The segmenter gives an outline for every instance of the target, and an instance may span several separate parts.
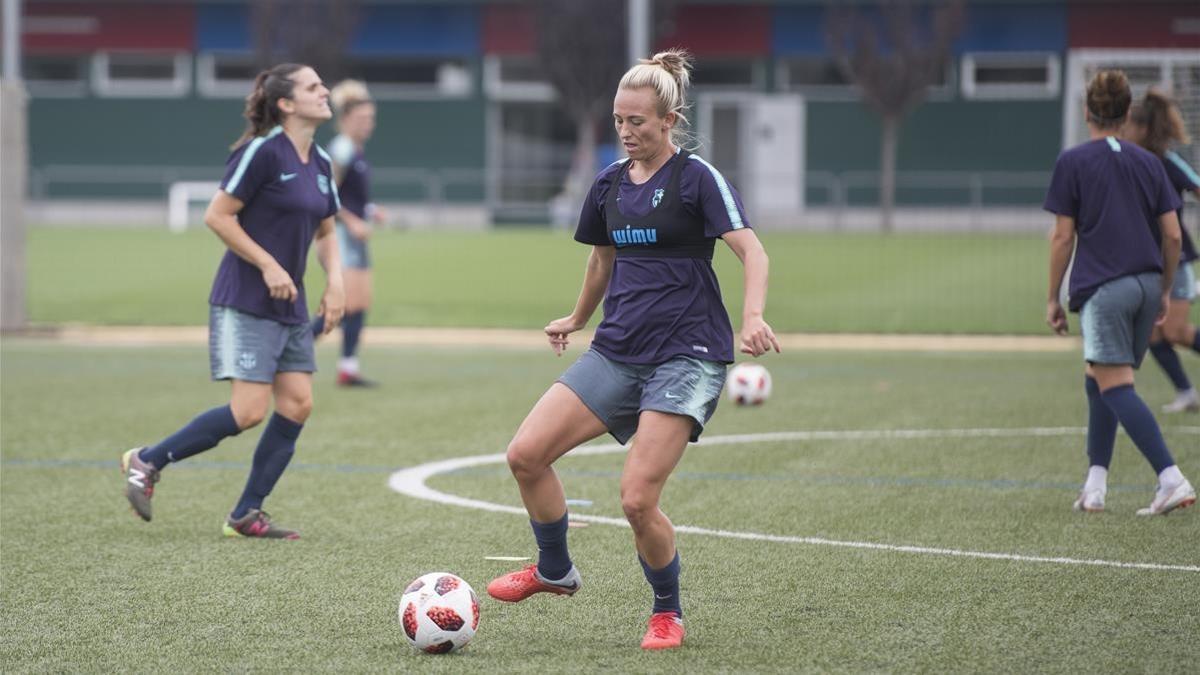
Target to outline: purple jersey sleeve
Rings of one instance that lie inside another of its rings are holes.
[[[688,159],[702,167],[695,185],[695,203],[703,216],[705,225],[705,236],[710,237],[719,237],[728,232],[749,226],[744,207],[737,192],[717,169],[700,157],[693,155]]]
[[[338,193],[338,187],[333,170],[333,161],[329,154],[319,145],[314,145],[317,151],[318,156],[324,161],[319,164],[322,176],[328,187],[328,207],[321,219],[332,217],[337,214],[341,209],[340,197]]]
[[[1056,214],[1078,218],[1079,202],[1079,195],[1076,183],[1076,177],[1066,159],[1066,155],[1060,155],[1055,165],[1051,180],[1043,206],[1045,210]]]
[[[1200,190],[1200,175],[1181,157],[1173,151],[1167,151],[1163,158],[1167,173],[1175,189],[1180,192]]]
[[[583,203],[574,239],[578,242],[591,245],[612,245],[609,237],[605,212],[607,194],[614,179],[619,173],[621,164],[614,164],[601,172],[594,181]]]
[[[227,162],[226,172],[221,184],[222,190],[245,203],[250,201],[257,193],[262,186],[272,180],[276,174],[277,162],[273,153],[261,149],[266,140],[264,136],[249,141],[233,152]]]
[[[1182,207],[1182,202],[1179,195],[1161,162],[1154,162],[1152,170],[1156,170],[1158,187],[1158,193],[1156,197],[1155,215],[1160,215],[1176,211]]]

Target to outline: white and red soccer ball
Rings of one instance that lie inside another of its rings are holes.
[[[770,374],[764,366],[754,363],[745,362],[738,364],[731,369],[727,377],[726,389],[730,400],[740,406],[760,405],[770,397],[772,389],[772,382]]]
[[[437,572],[423,575],[409,584],[400,601],[398,613],[402,629],[410,644],[422,651],[433,654],[442,654],[458,650],[470,642],[476,632],[480,617],[479,603],[476,594],[468,583],[454,574]]]

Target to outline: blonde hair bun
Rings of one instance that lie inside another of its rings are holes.
[[[340,82],[330,90],[330,101],[335,113],[341,115],[347,106],[365,102],[370,102],[371,98],[366,84],[360,80],[348,79]]]

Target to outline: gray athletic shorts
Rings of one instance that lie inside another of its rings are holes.
[[[210,367],[213,380],[234,379],[253,382],[271,383],[278,372],[315,372],[316,368],[312,330],[307,324],[290,325],[248,314],[229,307],[212,305],[210,309]]]
[[[706,423],[715,411],[722,391],[726,375],[726,364],[681,355],[657,365],[637,365],[617,362],[589,348],[558,380],[579,396],[582,401],[606,426],[612,436],[623,445],[636,433],[640,412],[648,410],[691,417],[694,421],[691,441],[698,440]]]
[[[371,265],[366,242],[351,235],[347,227],[339,221],[335,228],[343,268],[360,269],[370,269]]]
[[[1187,262],[1181,262],[1174,278],[1174,282],[1170,294],[1171,299],[1192,302],[1196,296],[1196,276],[1192,264]]]
[[[1152,272],[1122,277],[1105,283],[1085,302],[1080,313],[1080,318],[1085,360],[1090,363],[1106,365],[1131,365],[1135,368],[1139,367],[1147,349],[1161,301],[1161,273]]]

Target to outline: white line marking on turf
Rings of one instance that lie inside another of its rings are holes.
[[[484,559],[494,561],[502,561],[513,562],[530,560],[530,556],[485,556]]]
[[[967,558],[1168,571],[1200,572],[1200,566],[1128,562],[1062,557],[1051,557],[840,540],[721,530],[685,525],[675,525],[677,532],[746,540],[828,546]],[[1083,436],[1087,429],[1076,427],[1036,427],[1030,428],[876,430],[820,430],[731,435],[702,438],[698,446],[742,444],[784,441],[951,438]],[[501,464],[506,461],[504,452],[437,461],[398,471],[390,475],[388,485],[396,492],[415,498],[454,506],[527,516],[524,508],[466,498],[434,490],[426,485],[426,481],[437,475],[465,468],[490,464]],[[572,456],[608,454],[625,451],[618,443],[582,446],[571,451]],[[627,520],[596,515],[572,514],[572,519],[628,528]],[[1172,433],[1200,435],[1200,427],[1170,427]]]

